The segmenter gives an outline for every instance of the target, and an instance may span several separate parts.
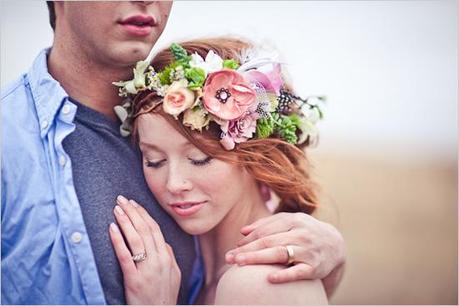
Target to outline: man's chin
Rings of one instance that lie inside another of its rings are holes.
[[[116,62],[115,65],[130,66],[132,69],[138,61],[143,60],[147,57],[151,49],[152,45],[145,43],[132,42],[130,43],[125,43],[125,46],[119,46],[111,50],[111,60]]]

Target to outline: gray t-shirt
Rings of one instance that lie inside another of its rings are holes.
[[[149,190],[143,175],[141,154],[136,145],[128,138],[121,137],[119,131],[119,123],[111,120],[106,116],[79,103],[72,100],[78,107],[75,119],[76,130],[64,140],[63,145],[66,152],[71,157],[74,185],[79,201],[107,303],[112,304],[125,304],[122,273],[109,237],[109,224],[115,221],[113,212],[117,195],[122,195],[129,199],[133,199],[145,207],[148,212],[159,224],[167,242],[173,247],[176,258],[182,274],[182,281],[178,304],[186,304],[188,293],[188,284],[195,255],[193,239],[179,228],[175,222],[159,205]]]

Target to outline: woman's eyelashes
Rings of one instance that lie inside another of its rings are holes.
[[[188,157],[189,162],[193,165],[196,166],[203,166],[209,164],[213,157],[207,156],[205,158],[201,159],[196,159]],[[163,160],[154,161],[150,160],[146,160],[145,165],[148,167],[155,168],[159,168],[164,165],[167,160],[168,159],[161,159]]]
[[[147,167],[157,168],[161,167],[161,165],[167,160],[165,159],[157,161],[155,161],[147,160],[145,164],[146,164]]]
[[[202,166],[208,164],[209,164],[212,159],[212,157],[208,156],[203,159],[196,159],[188,158],[191,162],[193,165],[198,166]]]

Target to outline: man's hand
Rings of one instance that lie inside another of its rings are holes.
[[[242,228],[241,233],[246,236],[238,244],[239,248],[229,251],[226,255],[226,263],[243,265],[250,264],[273,264],[277,263],[284,264],[288,262],[288,253],[285,246],[289,245],[293,247],[295,264],[280,271],[273,273],[268,276],[269,281],[273,283],[281,283],[305,279],[322,279],[327,295],[330,296],[336,288],[342,274],[345,260],[345,247],[343,238],[336,228],[329,224],[318,220],[311,216],[304,213],[280,213],[260,219],[253,223]]]

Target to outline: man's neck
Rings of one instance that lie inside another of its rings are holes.
[[[114,106],[120,104],[121,99],[118,95],[118,90],[111,82],[127,79],[131,77],[132,67],[123,68],[105,67],[72,52],[67,52],[64,47],[58,45],[54,45],[48,58],[48,68],[49,72],[60,84],[69,95],[73,99],[105,115],[116,121],[116,116],[113,110]]]

